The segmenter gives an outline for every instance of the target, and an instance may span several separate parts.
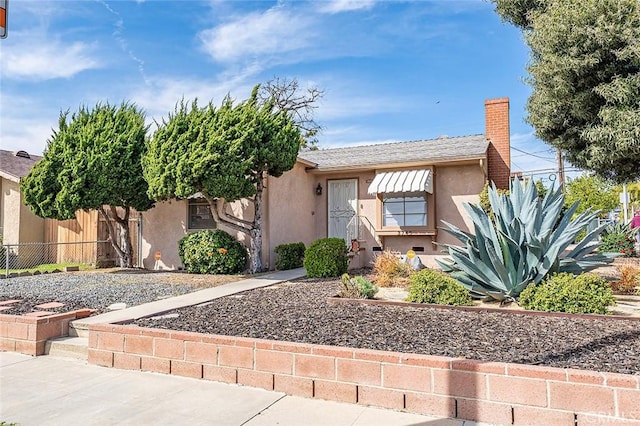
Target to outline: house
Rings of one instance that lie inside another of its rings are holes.
[[[44,227],[44,220],[33,214],[25,204],[20,189],[20,181],[42,157],[30,154],[25,151],[14,151],[0,150],[0,185],[1,191],[0,204],[0,234],[4,243],[17,244],[43,241]]]
[[[274,248],[279,244],[303,241],[306,245],[322,237],[342,237],[348,244],[356,239],[361,250],[352,260],[352,267],[369,265],[378,251],[386,249],[404,253],[412,248],[426,265],[434,265],[434,257],[442,255],[441,248],[436,243],[458,243],[455,239],[438,229],[444,220],[466,230],[472,225],[462,205],[466,202],[476,202],[486,180],[493,181],[499,187],[508,188],[510,173],[509,98],[485,100],[486,134],[331,149],[301,152],[293,169],[278,178],[268,177],[264,191],[263,242],[263,265],[273,268],[275,261]],[[177,251],[177,241],[189,232],[202,229],[213,229],[215,225],[205,199],[193,197],[189,199],[158,203],[153,209],[141,214],[141,262],[146,268],[175,269],[181,266]],[[250,200],[241,200],[230,206],[237,213],[250,211]],[[220,227],[246,243],[246,235]]]
[[[42,263],[81,262],[79,263],[111,265],[115,263],[116,255],[110,243],[98,242],[107,240],[108,236],[105,220],[99,217],[97,211],[86,212],[79,209],[74,219],[61,221],[53,219],[44,219],[35,215],[24,202],[20,189],[20,181],[42,157],[21,150],[16,152],[0,150],[0,172],[2,196],[0,198],[0,234],[4,244],[16,245],[21,244],[29,244],[25,247],[12,246],[11,267],[32,267]],[[133,214],[130,220],[134,251],[137,255],[137,215]],[[31,243],[42,243],[37,246]]]

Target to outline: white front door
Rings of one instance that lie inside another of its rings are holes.
[[[347,179],[343,180],[328,180],[328,237],[334,237],[343,238],[348,246],[351,242],[351,239],[357,238],[357,179]]]

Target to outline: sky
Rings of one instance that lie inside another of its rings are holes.
[[[556,166],[555,149],[536,139],[532,128],[526,122],[526,101],[531,91],[525,82],[529,51],[519,30],[501,21],[491,2],[482,0],[402,1],[346,0],[304,1],[271,1],[61,0],[51,1],[9,0],[6,39],[0,40],[0,147],[7,150],[21,150],[42,155],[63,111],[76,111],[83,105],[134,103],[145,110],[152,134],[155,122],[167,117],[181,99],[219,104],[227,93],[237,100],[247,99],[254,85],[274,79],[296,79],[302,88],[316,87],[325,92],[315,111],[315,119],[323,128],[318,137],[320,148],[427,139],[484,133],[484,99],[510,97],[511,151],[512,169],[547,180]]]

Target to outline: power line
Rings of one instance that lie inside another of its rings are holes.
[[[556,159],[554,158],[540,156],[533,153],[530,153],[519,149],[514,147],[511,147],[511,150],[512,149],[523,154],[531,156],[537,158],[549,161],[556,161]],[[544,152],[548,152],[546,151],[541,151]]]

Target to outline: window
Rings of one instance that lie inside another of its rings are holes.
[[[216,225],[211,212],[210,207],[207,201],[203,199],[197,198],[197,199],[188,199],[188,229],[215,229]]]
[[[419,226],[427,226],[427,210],[426,193],[403,193],[401,194],[384,194],[383,199],[383,226],[392,227]]]

